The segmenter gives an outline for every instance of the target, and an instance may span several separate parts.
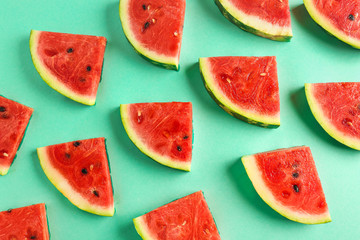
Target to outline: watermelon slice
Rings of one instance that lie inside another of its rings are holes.
[[[29,107],[25,106],[21,104],[0,96],[0,161],[0,175],[6,175],[16,155],[16,153],[21,143],[25,133],[28,124],[33,113],[33,109]]]
[[[275,128],[280,125],[280,106],[278,82],[276,61],[276,57],[210,57],[208,58],[200,58],[199,61],[200,70],[206,89],[219,106],[231,115],[246,122],[264,127]]]
[[[6,211],[0,212],[0,239],[5,240],[28,240],[32,239],[41,240],[49,240],[49,233],[47,221],[45,203],[40,203],[42,204],[38,204],[15,209],[10,209]]]
[[[119,13],[124,33],[128,40],[135,50],[139,54],[154,64],[168,69],[179,70],[179,62],[184,20],[185,12],[185,0],[120,0],[119,9]]]
[[[360,48],[360,15],[359,0],[338,0],[334,1],[322,0],[304,0],[305,7],[314,21],[332,35],[355,48]]]
[[[309,224],[316,224],[330,222],[331,220],[324,194],[312,155],[309,147],[303,146],[276,150],[242,157],[242,161],[245,167],[247,173],[257,192],[263,200],[277,212],[291,220],[302,223]]]
[[[337,83],[323,83],[305,84],[305,90],[308,103],[315,118],[328,134],[340,142],[354,149],[360,150],[360,82],[339,82]]]
[[[220,236],[211,213],[205,200],[202,192],[199,191],[192,194],[172,202],[156,209],[142,216],[138,217],[133,220],[137,231],[144,240],[162,240],[179,239],[214,240],[220,240]]]
[[[88,105],[94,105],[95,103],[98,86],[101,78],[102,69],[105,47],[107,41],[105,37],[92,36],[72,34],[49,32],[32,30],[30,36],[30,49],[33,62],[40,75],[47,84],[54,89],[65,96],[75,101]]]
[[[112,185],[108,160],[104,138],[94,138],[53,145],[39,148],[37,150],[41,165],[45,173],[49,179],[55,186],[66,197],[76,206],[85,211],[96,214],[106,216],[113,216],[114,212],[113,190]]]
[[[167,103],[147,103],[121,104],[120,107],[121,116],[124,127],[129,137],[133,142],[142,152],[161,164],[174,168],[183,170],[190,171],[191,167],[192,145],[192,104],[189,102],[169,102]]]
[[[292,34],[290,13],[288,0],[250,0],[252,1],[244,0],[215,0],[216,5],[218,6],[222,14],[230,21],[242,29],[259,36],[279,41],[290,41]]]

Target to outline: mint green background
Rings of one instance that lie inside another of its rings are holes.
[[[18,155],[7,176],[0,177],[0,211],[41,202],[46,202],[52,239],[116,239],[133,240],[140,239],[133,226],[132,219],[173,200],[199,190],[203,190],[223,239],[359,239],[360,191],[359,183],[360,153],[342,145],[328,135],[314,119],[306,102],[303,85],[308,82],[358,81],[360,61],[359,52],[327,34],[311,19],[300,0],[290,0],[293,32],[294,36],[290,43],[276,42],[250,34],[239,29],[224,18],[211,0],[187,0],[184,33],[179,72],[171,71],[154,66],[137,55],[125,38],[118,15],[118,2],[110,0],[78,0],[74,1],[58,0],[2,0],[0,11],[0,94],[34,108],[34,113]],[[311,147],[326,196],[333,222],[320,225],[305,225],[287,220],[267,206],[256,193],[239,160],[242,155],[297,145],[307,145]],[[228,55],[259,56],[277,55],[281,108],[281,127],[272,130],[250,125],[234,118],[220,109],[207,93],[201,81],[197,62],[199,57]],[[31,29],[106,36],[108,40],[102,78],[95,107],[89,107],[69,100],[47,86],[35,70],[30,57],[28,42]],[[101,136],[106,137],[114,187],[116,212],[114,217],[103,217],[90,214],[75,208],[48,180],[40,167],[35,148],[58,143]],[[119,113],[119,104],[151,101],[192,101],[194,108],[194,138],[192,171],[187,173],[165,167],[144,156],[128,138],[123,128]]]

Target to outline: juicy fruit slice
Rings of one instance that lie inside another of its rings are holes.
[[[309,147],[303,146],[276,150],[242,157],[242,161],[245,167],[247,173],[257,192],[264,201],[277,212],[291,220],[307,224],[316,224],[330,222],[331,220],[324,194],[312,155]]]
[[[40,163],[46,175],[56,188],[76,206],[85,211],[96,214],[106,216],[112,216],[114,212],[113,190],[111,180],[110,171],[104,138],[94,138],[53,145],[45,147],[38,148],[37,151]]]
[[[220,240],[220,236],[211,213],[205,200],[202,191],[197,192],[172,202],[156,209],[142,216],[138,217],[133,220],[137,231],[141,237],[145,240],[189,239],[204,240]]]
[[[0,239],[12,240],[21,239],[28,240],[32,239],[41,240],[49,240],[49,234],[47,221],[45,203],[40,203],[42,204],[38,204],[15,209],[10,209],[6,211],[0,212]]]
[[[210,57],[208,58],[200,58],[199,61],[200,70],[206,89],[218,105],[231,115],[246,122],[264,127],[275,128],[280,125],[280,106],[278,82],[276,61],[276,57]]]
[[[98,86],[101,78],[102,68],[105,49],[107,41],[105,37],[60,33],[40,31],[32,30],[30,36],[30,49],[33,62],[40,75],[47,84],[55,90],[67,97],[75,101],[88,105],[94,105],[95,103]]]
[[[279,41],[290,41],[292,34],[290,13],[288,0],[250,0],[252,1],[244,0],[215,0],[215,2],[224,16],[230,21],[242,29],[257,35],[263,37]]]
[[[167,103],[147,103],[121,104],[120,107],[121,116],[124,127],[129,137],[138,148],[145,154],[156,161],[162,164],[170,167],[187,171],[191,170],[192,144],[192,104],[189,102],[169,102]]]
[[[360,150],[360,83],[356,82],[340,82],[336,83],[323,83],[305,84],[305,90],[308,103],[315,118],[327,133],[338,141],[354,149]]]
[[[355,48],[360,48],[360,14],[359,1],[355,0],[338,0],[334,1],[324,0],[304,0],[304,4],[306,8],[313,20],[317,23],[329,33],[337,38],[342,41],[350,45]]]
[[[154,64],[173,70],[179,70],[179,62],[184,20],[185,12],[185,0],[120,0],[119,13],[124,32],[129,42],[140,55]]]
[[[16,155],[16,153],[21,143],[32,114],[34,109],[0,96],[0,161],[0,175],[6,175]]]

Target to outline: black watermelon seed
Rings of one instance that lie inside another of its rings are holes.
[[[67,51],[67,53],[72,53],[73,51],[73,49],[72,48],[68,48]]]
[[[84,168],[80,171],[84,174],[87,174],[88,172],[86,168]]]
[[[95,190],[94,189],[93,194],[97,197],[99,197],[99,193]]]
[[[12,209],[8,209],[7,212],[10,213],[12,212]]]
[[[86,70],[89,71],[91,71],[91,66],[87,66]]]
[[[2,106],[0,106],[0,112],[5,112],[6,110],[6,108]]]
[[[355,19],[354,15],[350,14],[348,17],[349,20],[354,21]]]
[[[297,185],[293,185],[293,188],[295,192],[299,192],[299,187]]]
[[[70,154],[69,153],[65,153],[65,157],[68,158],[70,158]]]
[[[78,147],[80,144],[80,142],[78,141],[76,141],[72,144],[76,147]]]
[[[80,81],[81,82],[85,82],[87,80],[85,78],[81,78]]]
[[[299,177],[299,173],[297,172],[295,172],[291,175],[295,178],[298,178]]]
[[[33,235],[29,238],[32,239],[36,239],[36,236]]]
[[[143,10],[146,10],[147,9],[145,4],[142,5]]]
[[[190,137],[186,135],[182,138],[184,139],[188,139]]]
[[[144,25],[144,29],[146,29],[150,26],[150,22],[146,22]]]
[[[177,146],[177,150],[179,151],[183,151],[182,150],[181,146]]]

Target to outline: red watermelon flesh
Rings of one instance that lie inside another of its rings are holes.
[[[333,137],[347,146],[360,150],[360,83],[356,82],[339,82],[335,83],[321,83],[305,84],[306,94],[310,107],[315,117],[323,128]]]
[[[178,69],[182,37],[185,12],[185,0],[174,0],[170,1],[166,0],[120,0],[120,16],[124,31],[129,41],[137,51],[139,53],[154,63],[172,69]]]
[[[189,102],[171,102],[167,103],[147,103],[121,104],[121,116],[126,131],[130,138],[139,149],[147,155],[160,163],[171,167],[189,171],[190,169],[192,153],[192,104]]]
[[[112,216],[114,212],[113,193],[110,172],[104,137],[91,139],[81,140],[38,148],[38,154],[42,168],[49,179],[58,189],[61,192],[75,205],[83,210],[100,215]]]
[[[31,54],[36,68],[43,79],[47,83],[53,88],[64,95],[76,101],[92,106],[95,102],[97,91],[101,76],[104,55],[107,39],[103,37],[85,35],[38,31],[32,30],[31,34],[30,43]]]
[[[33,112],[33,109],[16,102],[0,96],[0,161],[0,175],[6,175],[16,155],[18,149],[24,136],[26,128]]]
[[[136,229],[143,239],[150,240],[186,239],[207,240],[219,240],[221,239],[214,220],[206,202],[202,192],[200,191],[189,195],[158,208],[144,215],[134,219],[134,222]]]
[[[241,157],[247,172],[256,190],[263,200],[282,215],[292,220],[304,223],[321,223],[331,221],[325,197],[312,155],[309,147],[292,147],[294,148],[282,149]]]
[[[280,125],[280,105],[276,58],[274,57],[209,57],[207,58],[200,58],[200,68],[206,87],[210,94],[219,105],[232,115],[248,122],[262,126],[269,127],[275,127]]]
[[[5,240],[28,240],[32,239],[41,240],[49,240],[49,233],[47,221],[45,204],[41,203],[42,204],[38,204],[15,209],[10,209],[6,211],[0,212],[0,239]]]

